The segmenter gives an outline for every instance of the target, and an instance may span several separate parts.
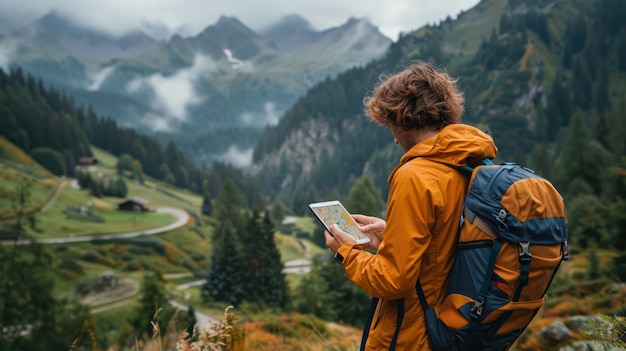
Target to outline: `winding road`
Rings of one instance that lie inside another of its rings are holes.
[[[93,235],[64,237],[53,238],[37,239],[36,242],[42,244],[57,244],[81,242],[85,242],[95,240],[106,240],[124,238],[130,238],[148,235],[152,235],[161,233],[180,228],[188,223],[190,215],[186,211],[176,208],[163,207],[155,209],[157,213],[172,215],[176,220],[172,223],[161,227],[144,230],[122,233]],[[32,243],[32,240],[28,239],[22,239],[17,241],[13,240],[8,241],[4,241],[1,243],[6,245],[11,244],[23,245]]]

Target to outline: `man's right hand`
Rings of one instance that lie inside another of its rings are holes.
[[[382,219],[376,217],[357,214],[353,214],[352,216],[358,224],[361,231],[368,236],[371,240],[370,242],[364,245],[364,248],[373,250],[377,251],[379,246],[382,241],[382,234],[386,226],[386,222]]]

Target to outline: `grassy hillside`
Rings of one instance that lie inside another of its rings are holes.
[[[193,306],[196,311],[216,318],[222,315],[226,306],[222,303],[206,303],[202,301],[200,285],[209,268],[212,249],[213,218],[199,216],[202,198],[197,195],[148,178],[141,184],[126,178],[129,196],[140,196],[149,201],[149,207],[170,207],[183,209],[191,214],[190,220],[184,227],[161,234],[128,239],[96,240],[85,242],[45,245],[51,251],[55,277],[54,297],[79,301],[90,307],[96,323],[94,332],[109,345],[118,342],[116,334],[130,327],[126,319],[137,308],[144,271],[160,271],[165,279],[165,288],[170,298],[186,306]],[[14,228],[16,211],[20,208],[14,202],[21,185],[27,188],[30,195],[22,206],[29,213],[36,213],[35,227],[26,226],[26,235],[32,238],[60,238],[132,231],[165,225],[173,221],[169,215],[150,213],[135,214],[115,211],[115,205],[120,199],[111,197],[97,198],[89,195],[88,191],[76,188],[73,179],[54,177],[14,145],[0,138],[3,152],[0,157],[0,190],[5,196],[0,196],[0,213],[6,234]],[[357,346],[360,333],[357,329],[330,324],[304,316],[291,314],[279,317],[261,310],[244,307],[233,312],[243,319],[249,342],[262,347],[274,347],[282,345],[296,351],[304,338],[310,340],[308,350],[325,349],[325,344]],[[327,252],[306,238],[317,228],[312,218],[295,217],[290,225],[277,225],[276,241],[283,261],[309,258]],[[102,150],[93,147],[93,154],[99,161],[98,169],[92,172],[95,177],[104,174],[114,175],[117,158]],[[63,209],[82,206],[88,207],[105,222],[91,222],[66,216]],[[110,289],[97,288],[99,277],[106,272],[114,272],[120,282]],[[294,290],[304,275],[288,273],[287,278],[290,288]]]

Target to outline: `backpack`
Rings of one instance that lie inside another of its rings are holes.
[[[456,255],[452,269],[447,279],[447,289],[443,302],[437,306],[429,306],[418,280],[416,287],[425,315],[427,332],[430,346],[434,351],[497,350],[507,350],[519,337],[544,303],[547,290],[562,261],[568,260],[566,211],[562,197],[552,184],[529,169],[513,163],[495,165],[488,158],[475,167],[452,167],[471,174],[463,208]]]

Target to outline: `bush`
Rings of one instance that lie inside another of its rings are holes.
[[[97,261],[100,257],[100,255],[96,252],[92,251],[88,251],[83,257],[84,260],[88,261],[93,262]]]
[[[130,253],[137,254],[143,254],[147,255],[152,253],[152,252],[151,248],[142,246],[135,245],[131,245],[128,250]]]
[[[67,270],[72,272],[83,273],[84,269],[83,268],[78,262],[77,260],[71,257],[63,257],[60,264],[59,264],[58,268],[61,269]]]
[[[195,253],[191,255],[191,258],[195,261],[201,261],[206,259],[206,255],[201,253]]]

